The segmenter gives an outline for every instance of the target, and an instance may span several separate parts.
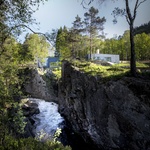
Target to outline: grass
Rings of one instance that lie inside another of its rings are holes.
[[[125,65],[120,64],[116,64],[111,66],[104,66],[90,62],[83,62],[75,61],[74,63],[73,61],[73,66],[78,67],[80,71],[85,73],[89,75],[96,76],[98,76],[104,79],[110,79],[115,77],[116,78],[121,77],[128,74],[129,72],[129,68],[123,67],[121,66],[127,66],[124,64]]]
[[[77,68],[78,68],[79,71],[83,72],[88,75],[95,76],[102,78],[104,80],[116,79],[120,78],[124,76],[128,76],[130,71],[130,64],[128,63],[123,63],[115,64],[111,66],[101,66],[103,65],[92,63],[94,62],[84,61],[75,60],[70,63],[72,63],[72,67]],[[139,69],[138,71],[143,74],[143,70],[148,69],[150,68],[150,64],[140,63],[142,62],[136,62],[137,69]],[[53,70],[54,76],[55,74],[56,79],[60,79],[61,77],[61,70],[60,68],[58,69]]]

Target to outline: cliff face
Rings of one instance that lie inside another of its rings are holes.
[[[29,94],[32,98],[36,98],[43,99],[48,101],[52,101],[57,102],[57,98],[52,89],[52,87],[49,87],[47,82],[42,78],[44,77],[37,72],[39,71],[32,69],[34,70],[31,70],[27,76],[29,77],[27,78],[29,78],[25,84],[25,92]],[[50,80],[50,77],[47,78]]]
[[[59,84],[59,111],[70,123],[74,131],[81,135],[86,142],[90,142],[96,145],[98,150],[98,148],[107,150],[114,149],[145,150],[150,149],[150,81],[135,78],[125,77],[119,80],[115,81],[101,82],[101,80],[84,74],[72,68],[68,62],[64,62],[62,70],[62,80]]]

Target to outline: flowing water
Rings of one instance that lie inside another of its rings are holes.
[[[29,100],[37,104],[40,111],[40,113],[33,116],[34,122],[35,120],[34,126],[35,130],[34,128],[35,139],[36,138],[41,141],[46,141],[46,140],[54,138],[54,135],[58,128],[62,130],[62,134],[61,135],[60,140],[64,146],[69,145],[71,146],[72,150],[82,150],[81,146],[87,150],[94,150],[89,144],[85,143],[81,137],[75,134],[74,133],[71,129],[66,126],[64,118],[62,117],[61,116],[58,111],[58,106],[56,103],[52,102],[47,102],[44,100],[32,98],[29,99]]]
[[[33,118],[35,121],[34,127],[35,125],[34,133],[36,138],[42,141],[53,138],[54,135],[57,129],[62,129],[63,127],[63,123],[64,119],[61,116],[58,111],[58,105],[56,103],[52,102],[47,102],[44,100],[32,98],[30,98],[30,101],[32,101],[38,104],[38,107],[40,111],[40,113],[33,116]]]

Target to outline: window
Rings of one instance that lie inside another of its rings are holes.
[[[111,62],[111,57],[105,57],[105,60]]]

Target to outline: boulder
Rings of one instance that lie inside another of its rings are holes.
[[[40,112],[39,107],[38,109],[38,104],[37,104],[32,101],[26,99],[21,101],[24,103],[22,106],[23,113],[25,117],[26,117],[25,122],[27,122],[26,126],[25,127],[25,134],[24,132],[23,137],[32,137],[36,136],[34,134],[34,124],[35,122],[32,116],[36,114],[39,114]]]
[[[40,112],[38,106],[39,105],[31,101],[27,101],[26,103],[22,105],[22,108],[24,116],[29,117],[34,115],[35,114],[41,113]]]

